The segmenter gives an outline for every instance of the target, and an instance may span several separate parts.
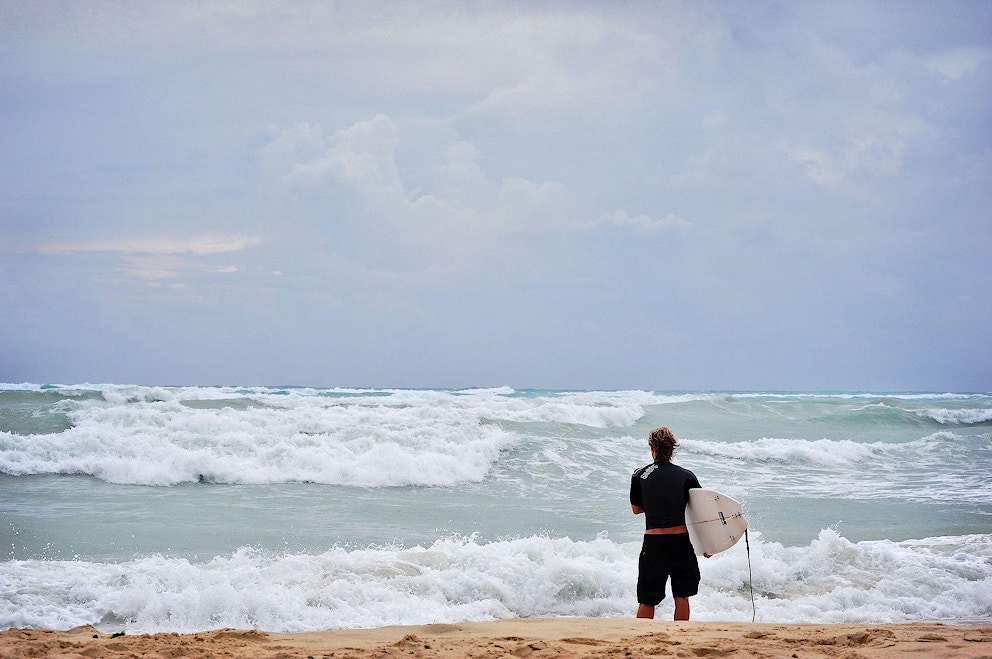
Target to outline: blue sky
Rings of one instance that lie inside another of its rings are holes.
[[[0,2],[0,381],[418,387],[725,389],[992,390],[992,4],[985,2],[463,2]]]

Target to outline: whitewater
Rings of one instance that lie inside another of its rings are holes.
[[[627,499],[630,473],[650,461],[646,440],[651,428],[667,424],[681,441],[674,461],[694,471],[703,485],[741,500],[750,521],[750,556],[743,543],[701,564],[702,584],[692,610],[697,620],[819,622],[991,621],[992,596],[992,393],[542,391],[513,389],[427,390],[0,384],[0,627],[67,629],[89,623],[107,632],[186,632],[225,628],[302,631],[542,616],[632,616],[642,517],[632,516]]]

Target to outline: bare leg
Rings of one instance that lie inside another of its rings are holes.
[[[689,599],[685,597],[674,597],[675,605],[674,620],[679,621],[688,621],[690,617],[690,606]]]
[[[639,604],[638,607],[636,617],[639,618],[653,619],[655,612],[655,607],[642,604]]]

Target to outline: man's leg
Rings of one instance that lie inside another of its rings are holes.
[[[689,598],[685,597],[674,597],[675,605],[674,620],[679,621],[688,621],[690,617],[690,607]]]
[[[655,607],[642,604],[639,604],[638,607],[636,617],[639,618],[653,619],[655,612]]]

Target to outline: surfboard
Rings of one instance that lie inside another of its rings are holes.
[[[697,555],[714,554],[730,549],[743,535],[748,525],[741,503],[717,491],[706,489],[693,488],[689,490],[689,501],[686,507],[686,522],[691,542]]]

